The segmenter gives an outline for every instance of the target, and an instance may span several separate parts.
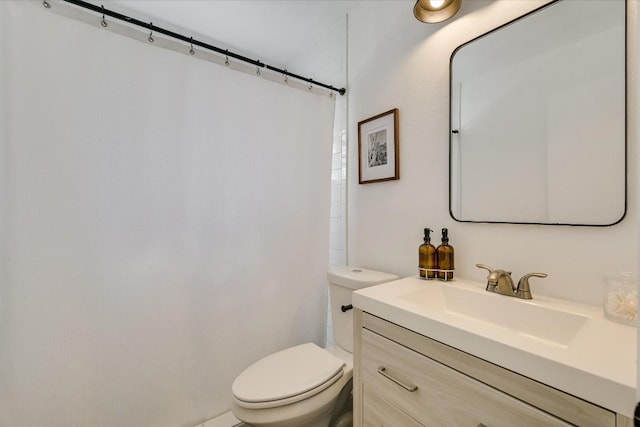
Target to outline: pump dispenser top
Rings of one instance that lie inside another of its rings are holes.
[[[438,264],[438,278],[441,280],[453,280],[454,260],[454,248],[449,244],[448,229],[443,227],[442,232],[442,243],[436,248],[436,253]]]
[[[433,231],[429,228],[424,228],[424,243],[419,246],[419,274],[421,279],[434,279],[436,276],[437,262],[435,246],[430,243],[430,233]]]

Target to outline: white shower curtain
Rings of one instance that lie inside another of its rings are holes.
[[[333,99],[298,91],[171,51],[160,49],[50,13],[39,2],[1,1],[0,6],[0,418],[0,427],[189,427],[229,409],[231,380],[250,363],[275,350],[306,341],[323,342],[326,303]]]

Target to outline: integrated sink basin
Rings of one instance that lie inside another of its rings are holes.
[[[525,300],[485,291],[486,283],[455,278],[452,282],[428,281],[412,277],[354,291],[352,302],[355,308],[525,376],[630,417],[635,407],[637,330],[633,327],[609,321],[603,315],[602,308],[544,296],[532,289],[533,300]]]
[[[588,321],[591,316],[570,311],[565,308],[554,307],[547,302],[539,303],[535,300],[525,300],[488,292],[481,288],[454,283],[430,282],[425,282],[425,286],[434,286],[430,293],[422,289],[399,295],[399,298],[434,307],[440,304],[440,309],[457,316],[461,316],[479,322],[484,322],[493,327],[500,328],[529,338],[543,341],[554,345],[567,346]]]

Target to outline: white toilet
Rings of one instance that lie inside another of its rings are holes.
[[[252,364],[237,377],[232,386],[232,412],[241,421],[255,427],[328,427],[338,405],[349,397],[353,368],[353,319],[351,307],[351,295],[354,290],[398,279],[396,275],[351,267],[342,267],[329,270],[327,274],[333,325],[333,334],[336,346],[324,349],[312,343],[295,346],[270,355]]]

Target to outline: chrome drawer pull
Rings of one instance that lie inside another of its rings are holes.
[[[409,385],[405,384],[402,382],[391,376],[386,372],[386,368],[383,366],[379,366],[377,370],[378,373],[410,392],[414,392],[419,388],[415,385]]]

